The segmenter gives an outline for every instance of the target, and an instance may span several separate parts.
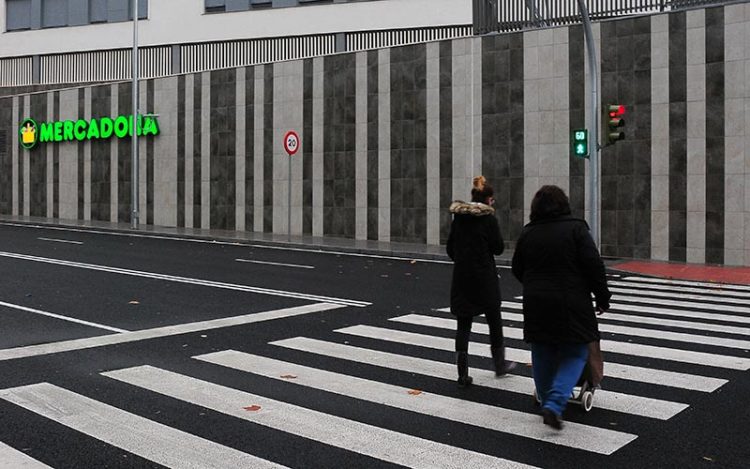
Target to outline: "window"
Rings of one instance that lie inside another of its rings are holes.
[[[89,23],[99,23],[106,22],[108,17],[107,12],[107,0],[89,0]]]
[[[43,0],[42,5],[42,19],[41,24],[42,28],[66,26],[68,25],[68,4],[67,0]]]
[[[12,31],[31,29],[31,0],[6,0],[6,31]]]

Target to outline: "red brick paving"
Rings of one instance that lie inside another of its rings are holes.
[[[621,271],[671,279],[689,280],[750,285],[750,267],[731,267],[711,266],[699,264],[683,264],[648,261],[628,261],[608,266],[611,268]]]

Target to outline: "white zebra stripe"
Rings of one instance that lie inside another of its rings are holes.
[[[467,464],[472,467],[515,468],[532,468],[526,465],[400,433],[271,399],[149,366],[139,367],[101,373],[105,376],[167,396],[267,427],[404,466],[424,468],[459,468]],[[261,407],[256,411],[250,412],[244,409],[251,404]]]
[[[712,354],[678,349],[606,340],[601,340],[601,351],[651,358],[723,368],[741,370],[750,370],[750,359],[725,355]],[[451,330],[455,330],[456,322],[450,319],[416,315],[413,314],[389,319],[393,321]],[[509,338],[523,340],[523,330],[519,328],[503,327],[503,335]],[[485,324],[477,323],[475,327],[476,332],[489,335],[489,327]]]
[[[450,380],[456,380],[456,366],[452,364],[351,346],[301,337],[297,337],[270,343],[273,345],[382,367],[392,369]],[[596,407],[613,411],[663,420],[667,420],[688,407],[686,404],[655,399],[604,390],[598,390],[596,394]],[[517,393],[531,395],[535,386],[532,378],[515,375],[508,375],[500,379],[495,378],[494,371],[472,369],[471,374],[476,385]]]
[[[606,367],[606,375],[614,378],[703,392],[712,392],[727,383],[727,380],[702,376],[607,362]],[[375,339],[448,351],[454,351],[454,339],[444,338],[370,326],[358,325],[335,330],[336,332]],[[506,359],[526,364],[531,362],[531,356],[530,351],[506,347]],[[469,350],[471,354],[487,357],[491,356],[489,346],[476,343],[469,343]]]
[[[282,468],[276,464],[133,414],[48,383],[40,383],[0,391],[0,398],[82,433],[157,463],[171,468],[226,467]]]
[[[600,328],[609,321],[633,322],[633,323],[675,327],[687,329],[742,335],[750,335],[750,328],[735,326],[721,325],[709,323],[673,320],[657,317],[618,314],[610,311],[598,317]],[[523,315],[506,312],[502,315],[503,320],[519,322],[523,322]],[[512,303],[503,303],[504,308],[521,310],[523,306],[519,303]]]
[[[696,295],[684,294],[679,297],[689,301],[662,299],[675,297],[670,293],[633,289],[619,288],[615,287],[609,289],[613,293],[618,293],[618,295],[613,295],[617,300],[635,302],[656,304],[670,306],[730,312],[750,313],[750,307],[742,306],[731,306],[734,305],[747,305],[749,300],[730,298],[723,298],[719,301],[726,304],[707,303],[718,299],[702,295]]]
[[[688,310],[679,310],[646,306],[616,303],[610,303],[610,311],[617,311],[638,312],[669,316],[689,318],[713,320],[717,321],[750,324],[750,317],[742,316],[728,315],[706,312],[699,312]],[[522,303],[512,302],[503,302],[502,306],[512,309],[522,310]],[[609,313],[605,313],[605,317]]]
[[[671,285],[650,284],[644,285],[643,283],[627,281],[609,281],[608,284],[614,286],[622,287],[645,288],[649,290],[666,291],[672,292],[678,295],[685,293],[692,293],[714,295],[716,300],[723,301],[723,297],[727,296],[747,298],[750,298],[750,292],[722,289],[717,288],[713,289],[694,287]]]
[[[0,468],[11,469],[51,469],[50,467],[30,457],[24,453],[13,448],[1,442],[0,443]]]
[[[410,394],[408,389],[388,384],[312,368],[259,356],[229,350],[193,357],[200,360],[278,380],[285,380],[280,376],[290,374],[297,377],[288,382],[375,403],[467,424],[559,445],[607,455],[611,454],[636,439],[635,435],[568,422],[566,432],[551,433],[536,415],[429,393]],[[455,409],[455,412],[446,412],[446,409]]]
[[[750,291],[750,285],[725,284],[695,281],[679,280],[645,277],[639,277],[629,276],[622,279],[624,280],[652,284],[675,285],[679,285],[701,287],[709,289],[724,290]]]

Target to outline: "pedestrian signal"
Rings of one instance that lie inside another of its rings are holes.
[[[573,130],[571,134],[571,151],[572,155],[582,158],[589,158],[588,139],[588,129],[579,129],[577,130]]]

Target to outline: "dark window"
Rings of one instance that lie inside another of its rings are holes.
[[[272,1],[270,0],[251,0],[251,6],[254,8],[272,7]]]
[[[67,0],[43,0],[42,5],[42,17],[41,24],[43,28],[54,27],[67,26],[68,22],[68,4]]]
[[[107,0],[89,0],[89,23],[99,23],[107,21]]]
[[[31,0],[6,0],[6,30],[9,31],[30,29],[31,25]]]
[[[226,0],[205,0],[205,10],[207,13],[224,12],[226,8]]]

